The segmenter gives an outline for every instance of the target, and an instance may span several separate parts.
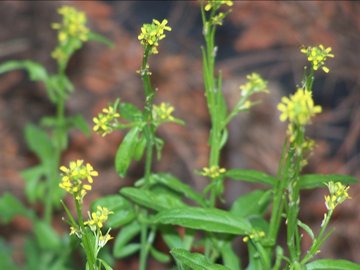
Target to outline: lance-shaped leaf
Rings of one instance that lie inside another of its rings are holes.
[[[306,264],[306,270],[360,270],[360,264],[357,264],[350,261],[344,260],[323,259],[320,259]]]
[[[230,210],[234,215],[242,217],[248,217],[256,215],[263,215],[265,212],[270,201],[272,197],[271,191],[267,191],[257,190],[245,194],[237,198],[232,205],[231,210]]]
[[[117,151],[115,159],[115,167],[118,174],[122,177],[124,177],[133,158],[135,153],[137,144],[139,140],[138,135],[140,130],[138,127],[134,127],[127,133],[124,139],[120,145]]]
[[[123,249],[129,242],[131,240],[140,232],[140,226],[138,222],[135,221],[131,223],[122,228],[115,240],[114,245],[113,252],[115,257],[119,257],[122,252]]]
[[[308,174],[300,176],[300,188],[302,189],[306,189],[321,188],[325,187],[325,184],[331,181],[336,182],[340,182],[344,184],[353,184],[357,182],[357,179],[354,177],[346,175],[331,174],[327,175],[315,174]]]
[[[180,193],[186,197],[198,203],[199,205],[204,206],[205,204],[203,197],[198,193],[194,191],[191,187],[185,184],[175,177],[170,174],[164,173],[160,174],[153,174],[152,176],[152,180],[156,183],[160,183],[173,190]]]
[[[274,185],[276,178],[265,173],[258,171],[254,170],[236,169],[230,169],[232,170],[228,170],[225,174],[225,176],[230,178],[230,179],[248,182],[254,183],[258,183],[270,185]]]
[[[192,207],[187,207],[185,208],[180,208],[163,211],[156,215],[153,220],[156,223],[177,225],[188,228],[207,231],[211,232],[224,233],[239,235],[247,234],[251,231],[252,227],[249,221],[243,218],[238,217],[230,213],[223,210],[215,209],[211,209]]]
[[[137,204],[147,208],[153,209],[157,211],[165,210],[174,208],[185,207],[186,205],[178,198],[174,196],[170,193],[160,193],[131,187],[121,188],[120,194]]]
[[[24,60],[22,61],[9,61],[4,63],[0,65],[0,74],[3,73],[19,69],[25,69],[29,74],[30,79],[34,81],[45,81],[49,78],[45,69],[41,64],[28,60]]]
[[[28,146],[30,150],[34,152],[44,164],[48,164],[49,163],[54,152],[54,148],[50,139],[46,132],[38,127],[31,124],[28,124],[25,129],[25,138]]]
[[[176,249],[171,250],[170,254],[174,257],[178,264],[189,267],[190,269],[195,270],[230,270],[230,268],[217,264],[215,264],[211,262],[203,255],[199,253],[192,253],[184,249],[174,248]]]

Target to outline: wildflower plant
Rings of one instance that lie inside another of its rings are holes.
[[[358,270],[360,265],[345,260],[317,259],[316,255],[332,231],[328,229],[335,208],[350,198],[348,185],[357,182],[354,177],[343,175],[302,174],[303,169],[308,162],[308,153],[315,147],[315,142],[306,136],[306,129],[323,109],[313,101],[313,87],[316,71],[321,69],[328,74],[327,60],[334,57],[330,49],[323,46],[301,48],[310,64],[305,67],[304,77],[294,94],[282,98],[278,105],[280,120],[288,125],[276,177],[260,171],[236,168],[227,168],[221,164],[221,151],[228,141],[228,125],[240,113],[246,112],[260,103],[258,93],[269,93],[266,80],[257,73],[250,73],[243,84],[239,86],[239,99],[232,108],[228,106],[223,92],[221,71],[216,72],[216,56],[218,49],[215,42],[216,32],[231,11],[233,0],[200,1],[205,44],[202,50],[204,93],[211,122],[209,134],[209,158],[202,170],[195,172],[209,181],[200,193],[169,172],[155,172],[153,168],[154,158],[160,159],[164,142],[157,134],[158,128],[164,124],[185,124],[176,117],[175,108],[167,102],[154,104],[155,95],[162,93],[154,88],[151,81],[150,56],[158,54],[161,42],[171,30],[167,20],[155,20],[142,26],[138,38],[143,49],[143,58],[138,71],[144,90],[144,107],[140,108],[119,99],[102,110],[93,120],[93,131],[103,137],[118,131],[126,133],[117,149],[115,159],[115,169],[120,178],[125,178],[133,161],[144,160],[143,176],[131,186],[121,188],[118,194],[107,195],[93,202],[87,218],[83,218],[84,202],[98,173],[91,165],[81,160],[73,161],[67,166],[59,166],[61,151],[65,149],[68,128],[75,126],[84,127],[83,119],[64,117],[64,104],[72,88],[65,74],[69,57],[87,41],[93,39],[108,42],[87,28],[85,15],[69,6],[58,10],[63,17],[63,22],[53,24],[53,28],[58,30],[58,44],[52,55],[58,65],[59,73],[49,76],[39,64],[27,61],[10,62],[0,66],[0,72],[20,68],[28,70],[32,79],[44,81],[50,99],[58,108],[57,117],[43,119],[42,124],[51,130],[50,135],[40,128],[33,127],[31,131],[46,144],[38,151],[39,140],[29,145],[38,154],[42,162],[41,166],[29,172],[32,183],[38,184],[37,177],[45,174],[42,167],[49,163],[49,188],[44,189],[49,195],[46,200],[56,201],[63,197],[63,192],[68,192],[74,202],[76,215],[61,201],[66,213],[71,242],[80,242],[86,256],[86,270],[112,269],[111,263],[101,258],[101,252],[107,244],[113,242],[112,255],[118,260],[139,252],[139,270],[146,270],[150,256],[164,264],[176,264],[176,269],[261,270],[306,270],[323,269]],[[317,234],[306,224],[299,219],[301,190],[319,188],[328,186],[329,194],[324,197],[326,211]],[[44,249],[49,248],[46,241],[61,241],[49,225],[48,214],[43,215],[46,222],[39,222],[34,212],[28,210],[12,196],[5,194],[0,201],[0,216],[8,222],[16,213],[6,211],[7,205],[15,205],[18,212],[35,221],[35,232]],[[263,188],[241,195],[226,210],[222,196],[225,189],[224,179],[261,184]],[[248,251],[248,266],[244,267],[234,249],[233,241],[240,236]],[[159,250],[153,245],[157,236],[161,236],[168,247],[170,255]],[[278,238],[281,224],[286,228],[286,246],[279,243]],[[302,233],[307,233],[313,241],[305,253]],[[62,256],[54,255],[56,263],[70,255],[66,253]],[[55,243],[59,250],[69,246],[63,243]],[[48,239],[41,242],[44,230]],[[60,179],[56,176],[60,167]],[[54,197],[55,191],[62,195]],[[51,207],[45,213],[52,213]],[[35,135],[28,136],[33,141]]]
[[[93,40],[102,42],[108,45],[112,44],[106,38],[91,31],[87,26],[87,19],[85,14],[70,6],[62,6],[57,11],[63,20],[52,24],[52,28],[57,31],[57,44],[51,55],[57,65],[57,71],[51,75],[42,64],[29,60],[17,60],[5,62],[0,65],[0,74],[18,69],[27,71],[32,81],[40,81],[45,87],[49,100],[56,108],[55,115],[42,117],[38,125],[28,124],[25,128],[25,138],[29,149],[36,154],[40,163],[23,171],[22,175],[25,180],[25,193],[28,200],[33,206],[40,202],[43,206],[39,217],[33,209],[28,209],[10,194],[3,195],[0,199],[0,208],[9,206],[12,210],[3,219],[8,222],[16,215],[20,214],[28,218],[35,224],[34,229],[35,241],[29,241],[27,248],[33,249],[40,261],[49,256],[49,249],[52,253],[42,267],[50,269],[55,265],[62,266],[66,264],[69,259],[69,254],[73,249],[66,236],[60,237],[51,227],[54,210],[60,207],[60,201],[64,195],[63,190],[58,188],[59,178],[58,169],[62,153],[68,147],[68,133],[75,128],[80,130],[87,136],[90,132],[86,121],[81,115],[69,116],[65,115],[65,104],[71,94],[74,90],[74,86],[66,75],[66,68],[71,57],[82,47],[84,43]],[[78,194],[80,199],[90,186],[84,184],[77,192],[75,183],[63,181],[63,186]],[[69,179],[73,176],[74,163],[68,171],[63,171]],[[15,204],[19,206],[11,208]]]
[[[77,222],[64,202],[62,203],[68,217],[67,221],[70,226],[70,235],[75,235],[81,242],[81,244],[85,252],[87,261],[86,268],[91,270],[112,269],[110,265],[102,259],[98,258],[99,252],[106,244],[106,243],[113,238],[109,235],[110,229],[107,230],[105,234],[102,231],[104,224],[108,219],[109,215],[113,214],[113,212],[106,208],[98,205],[95,211],[88,213],[89,219],[85,221],[82,216],[83,204],[83,200],[86,194],[92,189],[93,177],[98,176],[98,172],[94,170],[92,166],[88,163],[85,166],[83,160],[71,161],[69,167],[61,166],[60,170],[62,173],[62,180],[58,186],[63,189],[72,196],[75,203],[77,218]]]

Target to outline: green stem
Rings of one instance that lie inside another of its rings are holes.
[[[271,259],[272,253],[272,249],[275,245],[281,220],[281,216],[283,211],[284,205],[284,192],[286,185],[286,175],[283,174],[286,172],[287,154],[287,141],[285,141],[282,150],[281,156],[277,173],[277,182],[274,188],[273,206],[270,220],[270,224],[268,234],[268,238],[270,242],[269,248],[267,249],[268,253],[269,259]]]
[[[45,206],[44,213],[44,221],[51,225],[53,213],[53,200],[54,188],[57,188],[57,185],[59,177],[58,168],[60,163],[61,153],[63,149],[61,140],[63,131],[62,124],[64,120],[64,99],[59,99],[57,103],[57,107],[56,118],[57,124],[53,133],[53,142],[54,151],[50,161],[48,164],[47,183],[47,195],[44,202]]]
[[[289,196],[289,209],[287,215],[287,242],[289,250],[291,262],[294,263],[298,263],[300,256],[300,236],[299,229],[297,223],[299,213],[300,193],[299,181],[299,177],[301,172],[303,156],[302,151],[302,147],[304,140],[304,131],[302,127],[297,127],[298,131],[298,135],[295,142],[291,145],[294,148],[292,158],[291,156],[292,166],[290,166],[290,174],[288,186]]]
[[[324,237],[324,234],[333,214],[333,210],[329,210],[322,224],[321,229],[318,236],[313,242],[306,256],[301,260],[301,264],[303,265],[309,261],[318,251],[321,245],[326,237]]]
[[[75,204],[78,218],[80,229],[81,229],[82,241],[84,249],[88,262],[88,264],[91,270],[96,270],[96,258],[94,257],[94,253],[87,235],[86,227],[85,229],[83,218],[82,215],[81,206],[78,200],[74,197]]]
[[[147,189],[150,187],[150,179],[152,167],[153,151],[154,145],[155,129],[153,125],[152,112],[154,95],[155,93],[151,86],[150,77],[146,69],[147,69],[148,59],[151,48],[149,45],[145,50],[143,59],[141,67],[141,75],[143,82],[145,94],[145,103],[143,115],[144,122],[148,123],[147,124],[144,129],[144,135],[146,139],[146,146],[145,169],[144,177],[145,179],[145,183],[144,188]],[[149,236],[148,235],[148,225],[140,220],[141,226],[141,240],[140,259],[139,270],[145,270],[147,266],[147,261],[149,250],[152,244],[153,239],[149,244],[148,237],[155,238],[154,237],[151,232]],[[145,218],[147,215],[147,210],[145,210]]]

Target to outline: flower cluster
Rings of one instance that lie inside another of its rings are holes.
[[[318,70],[320,67],[326,73],[327,73],[331,70],[329,68],[325,66],[325,61],[329,58],[334,58],[334,54],[330,53],[332,49],[331,47],[326,48],[322,45],[317,46],[319,47],[302,47],[301,52],[307,55],[307,60],[312,63],[312,66],[314,70]]]
[[[62,23],[53,23],[52,28],[59,31],[58,35],[58,39],[60,43],[67,43],[70,38],[74,38],[79,39],[84,42],[88,39],[89,30],[86,26],[87,19],[85,13],[78,11],[74,8],[69,6],[64,6],[58,9],[58,13],[64,17]]]
[[[161,122],[170,121],[174,121],[175,119],[172,115],[172,114],[174,111],[174,107],[170,105],[167,103],[162,102],[160,105],[153,105],[153,119],[156,121]]]
[[[90,31],[86,25],[87,19],[85,13],[79,11],[72,7],[68,6],[64,6],[58,9],[58,13],[63,17],[62,23],[53,23],[52,26],[53,29],[58,30],[58,38],[59,44],[52,53],[52,57],[56,60],[62,65],[67,62],[71,54],[77,49],[81,47],[82,43],[88,40],[89,35]]]
[[[116,112],[116,110],[114,106],[109,106],[108,108],[104,108],[102,111],[103,113],[98,114],[98,116],[93,118],[93,121],[95,124],[93,128],[93,131],[97,132],[99,134],[104,137],[105,136],[113,131],[117,124],[117,118],[120,117],[120,114]]]
[[[226,169],[224,168],[220,168],[219,166],[215,166],[215,165],[208,168],[209,167],[204,167],[201,173],[202,176],[204,176],[208,177],[212,179],[215,179],[222,175],[226,172]]]
[[[81,201],[88,191],[92,189],[91,185],[89,185],[93,183],[93,176],[98,176],[98,172],[94,170],[92,166],[88,163],[84,166],[83,160],[71,161],[68,169],[66,166],[61,166],[60,169],[63,172],[61,182],[58,186],[74,196],[76,200]],[[84,184],[85,178],[89,184]]]
[[[244,241],[245,243],[249,241],[249,240],[258,241],[262,238],[266,237],[265,236],[265,232],[263,231],[259,231],[253,230],[255,231],[252,231],[249,235],[244,237],[243,239],[243,243]]]
[[[158,42],[166,37],[164,31],[171,31],[171,27],[167,26],[168,21],[165,19],[161,22],[155,19],[152,20],[154,21],[150,24],[144,24],[141,28],[141,32],[138,37],[142,45],[146,48],[150,45],[150,53],[155,54],[159,53],[158,52],[157,47],[160,46]]]
[[[97,208],[95,212],[89,213],[89,220],[84,222],[84,225],[88,225],[91,229],[92,231],[96,231],[98,229],[96,228],[101,229],[103,226],[104,222],[106,222],[110,214],[113,214],[113,212],[108,210],[106,207],[97,206]]]
[[[296,136],[298,127],[303,127],[311,122],[311,118],[322,111],[321,106],[315,105],[313,100],[311,91],[304,89],[299,88],[296,93],[290,96],[290,98],[286,97],[283,97],[277,107],[280,112],[281,112],[280,119],[283,122],[289,119],[290,125],[289,123],[287,132],[290,137],[290,141],[294,143]]]
[[[318,113],[320,113],[322,110],[321,106],[315,105],[312,97],[312,93],[305,89],[298,89],[296,93],[290,96],[290,98],[286,97],[283,97],[277,107],[280,112],[281,110],[280,120],[283,122],[287,120],[294,124],[303,126],[310,123],[312,117]]]
[[[267,87],[267,81],[266,81],[257,73],[252,73],[246,76],[247,80],[248,81],[244,84],[240,86],[240,88],[242,96],[249,96],[255,93],[260,92],[268,92]]]
[[[205,11],[210,11],[212,9],[217,9],[221,7],[221,5],[225,5],[229,6],[229,7],[233,5],[233,1],[229,0],[209,0],[205,7],[204,6]]]
[[[334,210],[337,205],[339,205],[345,201],[345,200],[351,198],[348,194],[349,186],[344,185],[340,182],[332,182],[332,181],[327,184],[329,191],[330,195],[326,195],[325,198],[325,203],[328,210],[330,211]]]

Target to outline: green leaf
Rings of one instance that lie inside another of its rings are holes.
[[[39,128],[31,124],[28,124],[25,129],[25,138],[28,146],[30,150],[34,152],[40,159],[44,164],[48,164],[52,157],[54,152],[54,148],[50,139],[46,132]]]
[[[119,175],[119,176],[123,177],[125,176],[127,171],[135,152],[138,141],[139,141],[138,136],[140,130],[138,127],[134,127],[127,133],[124,139],[120,145],[117,151],[115,159],[115,166],[116,170]]]
[[[143,116],[142,117],[142,112],[135,106],[129,103],[121,103],[119,107],[119,109],[121,117],[131,122],[143,121],[142,120]]]
[[[180,208],[163,211],[156,215],[153,220],[156,223],[178,225],[183,227],[188,228],[207,231],[212,232],[222,233],[226,233],[238,235],[246,234],[251,231],[252,227],[250,223],[245,219],[236,216],[228,212],[222,210],[216,209],[210,209],[191,207],[187,207],[185,208]]]
[[[43,183],[40,182],[41,178],[42,177],[47,173],[42,165],[37,165],[39,166],[32,167],[25,170],[21,172],[21,176],[26,180],[25,187],[25,193],[27,197],[28,200],[32,203],[33,203],[39,198],[44,198],[45,187]]]
[[[232,170],[228,170],[225,174],[225,176],[230,178],[234,180],[238,180],[247,182],[256,183],[260,183],[270,185],[274,185],[276,178],[265,173],[258,171],[254,170],[236,169],[230,169]]]
[[[137,142],[136,148],[134,154],[134,158],[137,162],[138,161],[142,158],[144,151],[146,147],[146,140],[145,136],[141,136],[139,139],[138,144]]]
[[[30,79],[33,81],[46,81],[48,77],[46,69],[40,64],[32,61],[26,60],[22,60],[24,61],[9,61],[4,63],[0,65],[0,74],[3,73],[19,69],[25,69],[29,74]]]
[[[115,47],[114,46],[114,43],[112,41],[105,37],[101,35],[91,31],[88,34],[88,39],[90,40],[99,42],[104,44],[111,48]]]
[[[74,127],[78,129],[84,133],[85,135],[89,136],[90,134],[90,129],[87,122],[81,114],[75,116],[69,117],[68,117],[67,121],[69,122],[70,126],[70,127]]]
[[[171,226],[158,226],[159,231],[160,229],[161,235],[162,237],[167,246],[171,249],[176,248],[184,248],[183,241],[175,227]]]
[[[360,270],[360,264],[357,264],[350,261],[344,260],[323,259],[320,259],[306,264],[306,270]]]
[[[147,208],[153,209],[159,211],[174,208],[185,207],[185,204],[178,198],[173,196],[168,193],[156,193],[149,190],[140,189],[131,187],[127,187],[120,190],[120,194],[131,200],[137,204]]]
[[[234,252],[231,241],[228,241],[224,243],[224,244],[221,248],[221,257],[222,255],[224,265],[228,267],[232,270],[240,270],[240,260],[238,255]]]
[[[176,248],[170,251],[170,252],[177,262],[188,267],[193,270],[230,270],[230,268],[217,264],[215,264],[211,262],[203,255],[199,253],[192,253],[188,251],[183,249]]]
[[[113,251],[115,257],[118,257],[122,252],[123,248],[127,245],[129,241],[135,237],[140,231],[140,227],[139,222],[135,221],[131,223],[122,228],[115,240]]]
[[[267,208],[267,207],[271,200],[272,196],[271,191],[257,190],[250,192],[241,196],[236,199],[231,208],[230,212],[237,216],[242,217],[248,217],[256,215],[263,215]]]
[[[140,244],[136,243],[132,243],[124,247],[116,254],[116,258],[121,259],[119,258],[123,258],[129,256],[133,254],[139,250],[140,250]]]
[[[357,183],[357,179],[354,177],[346,175],[342,175],[332,174],[328,175],[314,174],[307,174],[300,176],[300,188],[303,189],[309,189],[325,187],[325,184],[331,181],[336,182],[340,182],[344,184],[352,184]]]
[[[34,213],[29,209],[26,208],[16,197],[11,194],[7,192],[8,193],[6,193],[0,197],[0,219],[6,223],[10,222],[16,215],[22,215],[26,217],[31,219],[34,217]]]
[[[205,202],[203,198],[200,194],[196,192],[189,186],[185,184],[175,177],[170,174],[164,173],[160,173],[162,174],[153,174],[151,177],[155,184],[156,183],[160,183],[173,190],[180,193],[186,197],[196,202],[201,206],[205,206]]]
[[[158,250],[153,247],[151,247],[150,250],[151,255],[158,261],[162,263],[166,263],[170,262],[170,256],[169,256],[166,254]]]
[[[103,266],[104,266],[105,270],[113,270],[111,266],[103,260],[99,258],[98,260],[100,261]]]
[[[105,224],[108,227],[112,228],[116,228],[122,225],[126,224],[130,222],[135,218],[135,214],[133,209],[130,203],[124,198],[118,195],[110,195],[96,200],[92,205],[92,209],[95,210],[97,206],[107,207],[111,211],[113,211],[113,214],[109,215],[108,220]]]
[[[34,227],[34,232],[38,242],[41,248],[45,250],[47,249],[51,249],[53,250],[59,248],[61,244],[60,239],[58,235],[53,229],[50,225],[42,221],[36,221]]]

